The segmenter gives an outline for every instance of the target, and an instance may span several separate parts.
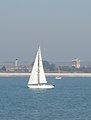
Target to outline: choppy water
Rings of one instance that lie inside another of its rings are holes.
[[[54,84],[55,84],[55,89],[45,90],[31,90],[27,88],[27,86],[28,78],[0,78],[0,120],[91,120],[91,78],[63,78],[60,80],[56,80],[53,78],[49,78],[48,81]]]

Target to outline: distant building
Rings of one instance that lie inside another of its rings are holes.
[[[6,67],[6,71],[11,72],[31,72],[32,68],[32,66],[30,65],[22,65],[20,66],[8,66]]]
[[[74,58],[72,61],[72,67],[76,68],[80,68],[80,62],[79,58]]]

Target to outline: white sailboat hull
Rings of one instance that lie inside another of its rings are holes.
[[[56,79],[63,79],[60,77],[56,77]]]
[[[34,89],[49,89],[54,88],[54,86],[49,84],[50,85],[46,84],[39,84],[35,85],[28,85],[29,88]]]

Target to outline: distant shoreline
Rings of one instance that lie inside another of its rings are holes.
[[[45,73],[46,77],[55,77],[59,76],[64,77],[91,77],[91,73]],[[0,73],[0,77],[29,77],[31,74],[32,73]]]

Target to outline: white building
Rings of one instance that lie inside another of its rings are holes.
[[[76,68],[80,68],[80,62],[79,58],[74,58],[72,61],[72,67]]]

